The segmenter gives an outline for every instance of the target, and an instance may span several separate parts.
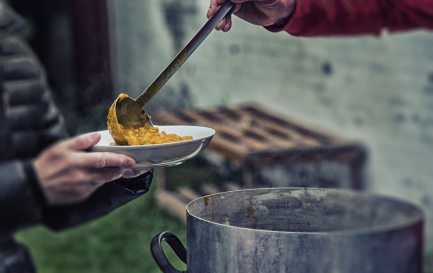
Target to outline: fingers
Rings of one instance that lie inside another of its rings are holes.
[[[232,25],[232,17],[230,12],[215,28],[217,30],[221,30],[225,32],[227,32],[231,29]],[[218,7],[228,1],[229,0],[211,0],[209,9],[207,13],[207,18],[209,18],[214,15],[215,12],[217,11]],[[242,5],[242,3],[244,3],[252,0],[232,0],[230,1],[236,4],[232,12],[233,13],[235,13],[239,11]]]
[[[231,29],[232,23],[232,17],[230,13],[227,17],[226,15],[226,23],[222,30],[224,31],[222,32],[227,32]]]
[[[222,30],[226,25],[227,21],[227,17],[226,17],[224,18],[223,18],[221,22],[214,28],[217,30]]]
[[[78,151],[83,151],[88,149],[92,147],[98,143],[101,137],[99,133],[92,133],[94,134],[89,134],[78,136],[63,142],[61,145],[65,148]]]
[[[217,10],[219,6],[228,1],[226,0],[211,0],[209,9],[207,13],[207,18],[209,18],[214,15],[214,14]]]
[[[94,152],[90,153],[82,153],[78,154],[75,160],[79,166],[91,168],[105,168],[109,167],[126,168],[134,168],[136,164],[135,160],[125,155],[118,154],[114,153],[102,152]]]
[[[217,11],[219,4],[217,4],[217,0],[211,0],[210,2],[210,6],[208,11],[207,14],[207,18],[209,18]]]
[[[136,164],[135,160],[128,156],[114,153],[102,152],[93,152],[91,153],[75,153],[73,158],[70,163],[71,165],[93,168],[104,168],[108,167],[129,168],[133,168]],[[101,137],[99,133],[93,133],[79,136],[66,141],[60,144],[67,149],[78,151],[83,151],[87,150],[97,144]]]
[[[105,183],[118,179],[122,177],[124,173],[124,169],[118,168],[106,168],[102,169],[93,169],[88,171],[89,182],[90,181],[94,182],[90,184],[94,186],[98,187]]]
[[[231,29],[232,23],[232,18],[231,14],[229,14],[224,18],[223,18],[221,22],[214,28],[217,30],[222,30],[223,32],[227,32]]]

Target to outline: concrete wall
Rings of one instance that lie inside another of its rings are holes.
[[[275,34],[235,19],[233,29],[229,34],[214,32],[148,108],[154,109],[161,105],[170,109],[178,107],[232,104],[248,101],[256,101],[271,107],[275,110],[311,124],[366,143],[370,151],[369,178],[369,190],[396,196],[421,204],[426,210],[428,218],[428,248],[433,250],[433,177],[433,34],[423,31],[393,35],[384,34],[381,38],[367,37],[339,39],[307,39],[291,37],[285,33]],[[206,20],[207,0],[111,0],[113,54],[116,64],[113,75],[117,82],[117,89],[136,95],[161,71],[175,54],[194,34]]]

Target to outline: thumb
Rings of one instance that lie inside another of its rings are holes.
[[[64,147],[68,149],[79,151],[86,150],[92,147],[97,144],[100,140],[102,136],[98,133],[93,133],[91,134],[87,134],[75,137],[68,140],[63,143]]]

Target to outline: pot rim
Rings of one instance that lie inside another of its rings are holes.
[[[275,187],[269,188],[262,188],[242,189],[238,190],[221,192],[200,197],[193,200],[186,205],[186,211],[188,216],[211,225],[215,225],[222,228],[226,228],[257,232],[292,235],[330,236],[344,236],[363,235],[401,230],[414,227],[418,225],[424,226],[425,220],[425,212],[421,207],[410,201],[405,200],[401,198],[389,195],[365,192],[347,189],[300,187]],[[398,224],[394,224],[382,225],[374,227],[366,227],[351,229],[328,231],[316,231],[312,232],[308,231],[277,231],[261,229],[257,229],[235,226],[214,222],[192,214],[189,207],[192,204],[207,197],[216,196],[236,192],[261,191],[265,191],[268,190],[298,190],[325,191],[347,193],[374,198],[386,199],[388,201],[401,203],[413,208],[417,212],[411,219],[404,223]]]

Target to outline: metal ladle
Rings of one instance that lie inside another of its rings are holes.
[[[186,46],[172,61],[168,66],[151,84],[140,96],[135,99],[129,97],[117,98],[114,102],[111,108],[115,111],[115,115],[112,120],[125,127],[140,127],[146,124],[151,124],[150,117],[143,109],[144,106],[165,84],[186,61],[217,25],[231,10],[235,6],[230,0],[219,7],[219,8],[216,12],[206,23]]]

